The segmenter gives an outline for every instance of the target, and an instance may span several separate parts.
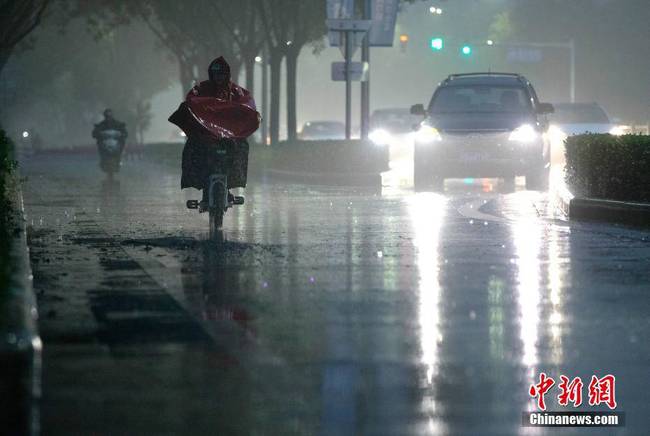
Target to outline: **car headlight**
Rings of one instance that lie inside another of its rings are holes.
[[[509,141],[515,141],[523,143],[528,143],[532,142],[537,139],[539,135],[537,131],[529,124],[526,124],[519,127],[512,131],[509,137]]]
[[[438,141],[442,139],[440,134],[438,130],[434,127],[426,125],[422,125],[415,134],[415,138],[416,142],[423,143],[432,143]]]
[[[612,135],[619,136],[626,134],[628,130],[628,126],[617,125],[610,129],[609,133]]]
[[[392,137],[388,131],[382,129],[378,129],[371,132],[367,137],[376,145],[387,145],[392,141]]]

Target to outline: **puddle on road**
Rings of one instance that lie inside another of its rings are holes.
[[[166,248],[171,249],[182,250],[195,249],[200,245],[201,241],[192,238],[178,237],[161,237],[159,238],[129,239],[127,239],[121,242],[122,245],[127,245],[151,247]]]
[[[101,266],[107,271],[131,270],[135,270],[140,269],[140,265],[133,260],[127,259],[101,259],[100,262]]]
[[[240,259],[247,256],[251,256],[255,258],[271,256],[277,258],[285,258],[284,246],[278,245],[270,245],[232,241],[225,241],[217,243],[210,240],[202,240],[184,237],[162,237],[158,238],[127,239],[120,242],[124,246],[142,247],[147,251],[153,248],[158,248],[170,250],[189,251],[201,250],[204,254],[208,254],[212,257],[216,256],[219,259]]]

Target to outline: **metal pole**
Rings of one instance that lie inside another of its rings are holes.
[[[361,129],[360,133],[361,139],[367,139],[369,131],[370,94],[370,76],[368,75],[367,81],[361,82]],[[370,62],[370,51],[369,32],[366,32],[363,39],[362,48],[362,62]],[[364,5],[364,19],[371,19],[371,0],[365,0]]]
[[[353,35],[353,31],[344,31],[345,39],[345,67],[346,89],[346,139],[351,139],[351,80],[350,67],[352,48],[352,40],[351,36]]]
[[[262,141],[263,145],[268,145],[268,122],[267,118],[268,112],[268,61],[267,50],[264,46],[262,54]]]
[[[576,70],[575,47],[575,40],[571,39],[569,44],[570,48],[570,58],[571,56],[570,64],[571,62],[570,71],[570,90],[571,102],[575,104],[576,96]]]

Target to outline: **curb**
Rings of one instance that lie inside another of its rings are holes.
[[[266,173],[268,176],[291,182],[315,185],[340,186],[368,187],[371,188],[381,188],[382,184],[382,178],[380,173],[315,173],[295,172],[270,168],[266,168]]]
[[[26,237],[26,223],[24,217],[24,206],[17,173],[8,179],[8,191],[15,209],[12,247],[8,259],[13,266],[9,279],[6,299],[0,308],[0,422],[3,434],[34,435],[39,433],[39,422],[38,403],[41,393],[41,362],[42,344],[38,333],[36,300],[32,284],[32,274]]]
[[[603,222],[640,227],[650,227],[650,204],[587,198],[576,198],[570,195],[564,195],[561,193],[556,193],[556,200],[559,207],[571,220],[582,221],[592,221]]]
[[[609,200],[602,200],[586,198],[574,198],[569,202],[568,215],[570,219],[589,221],[601,221],[641,227],[650,227],[650,204],[625,202]]]

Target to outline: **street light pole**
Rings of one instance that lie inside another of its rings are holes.
[[[576,88],[575,84],[576,80],[576,72],[575,45],[575,40],[571,39],[569,43],[570,54],[571,60],[570,75],[571,75],[570,79],[571,87],[570,91],[571,103],[575,103],[576,97]]]
[[[262,141],[263,145],[268,145],[268,120],[267,122],[268,107],[268,51],[265,45],[262,52],[262,121]]]
[[[370,96],[370,72],[368,72],[368,76],[366,80],[361,82],[361,116],[360,137],[364,140],[368,138],[369,128]],[[370,56],[370,40],[369,42],[370,32],[367,32],[364,36],[362,46],[362,50],[361,54],[363,63],[367,62],[369,66]],[[371,20],[371,0],[364,0],[363,18],[367,20]]]
[[[346,93],[346,107],[345,111],[346,115],[346,123],[345,127],[346,139],[351,139],[351,124],[352,120],[351,113],[351,73],[350,68],[352,49],[352,40],[353,32],[347,30],[343,33],[345,40],[345,71]]]

